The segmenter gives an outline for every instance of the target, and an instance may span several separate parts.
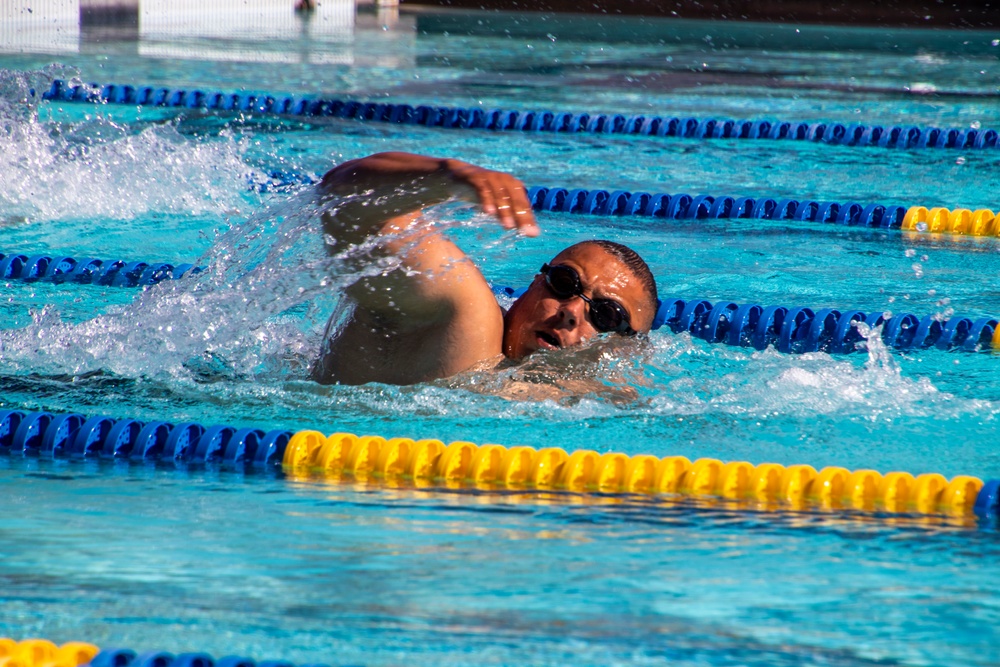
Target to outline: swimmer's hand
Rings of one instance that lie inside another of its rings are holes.
[[[505,229],[516,229],[526,236],[538,236],[539,230],[524,184],[510,174],[486,169],[457,160],[447,159],[443,161],[447,171],[457,184],[467,186],[473,190],[475,197],[485,213],[496,216]]]
[[[515,229],[527,236],[538,236],[539,230],[523,183],[509,174],[483,168],[456,159],[431,157],[401,152],[385,152],[346,162],[329,171],[322,180],[319,191],[324,195],[337,197],[336,216],[324,216],[326,227],[337,237],[365,235],[379,230],[373,228],[381,223],[419,212],[425,208],[453,198],[458,198],[478,203],[484,212],[497,218],[505,229]]]

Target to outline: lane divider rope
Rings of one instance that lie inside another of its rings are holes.
[[[826,202],[788,198],[718,196],[702,194],[697,195],[577,189],[536,187],[527,190],[533,210],[604,216],[635,216],[683,220],[716,219],[748,219],[823,223],[849,226],[984,237],[1000,237],[1000,217],[988,209],[971,210],[960,208],[952,210],[943,207],[903,206],[889,204],[849,202]]]
[[[917,316],[911,313],[901,313],[886,317],[884,312],[867,313],[850,309],[768,306],[722,301],[716,303],[703,299],[662,298],[652,325],[653,331],[665,326],[677,333],[685,331],[705,341],[764,350],[771,345],[783,353],[805,353],[810,352],[851,353],[863,338],[856,325],[863,322],[870,327],[882,326],[882,340],[889,347],[904,350],[932,348],[973,352],[1000,349],[1000,323],[993,317],[970,318],[955,316],[945,319],[938,315]],[[150,264],[138,261],[86,259],[77,261],[71,257],[39,255],[4,255],[0,252],[0,279],[81,283],[127,287],[143,286],[196,273],[203,269],[190,265]],[[498,294],[516,298],[525,290],[499,286],[493,289]]]
[[[106,260],[91,257],[78,259],[67,256],[8,254],[0,253],[0,279],[11,279],[60,283],[92,284],[101,286],[130,287],[151,285],[169,279],[178,279],[201,272],[205,268],[187,264],[151,263],[118,259]]]
[[[175,654],[163,651],[151,651],[140,653],[126,648],[99,649],[96,645],[80,642],[71,642],[58,646],[46,639],[28,639],[18,642],[9,638],[0,637],[0,667],[81,667],[86,664],[95,667],[297,667],[292,663],[280,660],[255,661],[251,659],[237,656],[227,656],[217,659],[205,653],[198,652]],[[302,664],[298,667],[330,667],[324,664]]]
[[[912,206],[875,203],[818,201],[809,199],[758,197],[735,197],[726,195],[650,193],[639,191],[532,186],[527,189],[533,210],[538,211],[605,216],[647,217],[680,220],[715,219],[747,219],[808,222],[943,234],[983,237],[1000,237],[1000,216],[989,209],[976,209]],[[260,193],[291,188],[317,182],[312,176],[300,172],[274,169],[268,172],[267,179],[249,178],[249,188]]]
[[[693,336],[711,343],[720,343],[763,350],[770,346],[783,353],[804,353],[821,351],[831,353],[852,353],[863,338],[858,326],[862,322],[872,329],[881,326],[881,339],[888,347],[905,351],[931,348],[972,352],[1000,350],[1000,320],[995,317],[981,317],[976,320],[956,315],[946,319],[937,314],[920,317],[911,313],[894,313],[887,317],[885,312],[867,313],[851,309],[768,306],[721,301],[714,303],[705,299],[686,300],[670,298],[661,301],[653,323],[655,328],[665,326],[676,333],[687,331]]]
[[[58,646],[49,640],[41,639],[27,639],[19,641],[0,636],[0,667],[77,667],[90,663],[93,658],[99,654],[99,647],[83,642],[68,642]]]
[[[327,478],[347,477],[358,480],[407,480],[417,484],[435,483],[463,487],[554,490],[609,493],[670,494],[716,497],[801,508],[844,509],[964,516],[974,513],[984,516],[997,510],[998,479],[987,482],[962,474],[949,480],[937,473],[914,476],[906,472],[879,473],[873,470],[850,471],[840,467],[826,467],[819,471],[808,465],[753,464],[743,461],[726,462],[704,457],[693,462],[682,456],[627,455],[586,450],[566,451],[555,446],[537,450],[527,446],[478,445],[460,440],[447,445],[436,439],[419,440],[335,433],[328,436],[318,431],[299,431],[290,440],[282,460],[287,472],[314,474]]]
[[[449,107],[271,95],[264,93],[230,93],[111,84],[75,85],[56,79],[41,96],[48,101],[104,103],[305,116],[326,116],[372,122],[407,124],[456,129],[483,129],[501,131],[613,134],[704,139],[795,140],[847,146],[872,146],[903,149],[953,148],[958,149],[994,149],[1000,146],[1000,134],[994,129],[968,129],[904,126],[892,126],[770,120],[740,120],[649,115],[600,114]]]
[[[1000,215],[994,215],[993,211],[986,209],[971,210],[962,208],[952,210],[942,207],[927,208],[922,206],[915,206],[908,209],[900,224],[901,230],[941,234],[993,237],[1000,237]]]
[[[90,417],[74,413],[61,414],[38,411],[0,410],[0,452],[13,456],[39,456],[53,458],[99,458],[196,464],[220,463],[224,466],[249,469],[270,467],[280,463],[292,432],[281,430],[264,431],[254,428],[240,428],[224,425],[205,426],[192,422],[173,423],[161,421],[146,422],[129,419],[116,419],[102,415]]]
[[[808,465],[753,464],[704,458],[693,462],[682,456],[655,457],[650,455],[600,454],[590,450],[567,451],[553,446],[537,450],[527,446],[478,445],[461,440],[447,445],[435,439],[390,438],[337,433],[328,436],[312,430],[295,432],[221,426],[206,427],[196,423],[144,422],[100,416],[0,410],[0,450],[10,456],[61,458],[95,458],[227,465],[252,471],[270,468],[280,463],[288,474],[310,473],[330,477],[346,476],[360,480],[407,480],[419,485],[491,486],[498,488],[705,496],[807,507],[956,515],[993,515],[1000,511],[1000,480],[983,481],[963,474],[948,480],[939,474],[881,473],[870,470],[849,471],[836,466],[817,470]]]

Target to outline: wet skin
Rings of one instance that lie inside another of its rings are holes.
[[[458,161],[401,153],[383,153],[344,163],[326,174],[318,192],[329,207],[323,218],[325,234],[336,241],[330,252],[377,237],[380,253],[399,258],[400,268],[360,280],[346,290],[356,304],[352,319],[342,327],[314,368],[313,376],[318,382],[410,384],[449,376],[473,368],[493,366],[505,356],[516,360],[538,350],[574,346],[598,334],[587,316],[587,303],[577,296],[560,300],[551,292],[540,274],[504,317],[484,276],[455,244],[419,216],[426,207],[454,198],[477,202],[485,213],[495,216],[503,227],[534,237],[539,231],[522,183],[510,175]],[[618,300],[630,315],[632,329],[648,332],[656,307],[630,270],[600,246],[583,244],[563,250],[550,264],[565,264],[579,271],[585,296]]]
[[[557,298],[546,285],[543,275],[538,274],[526,292],[510,309],[505,318],[503,352],[506,357],[518,359],[538,350],[563,348],[577,345],[599,335],[588,316],[589,305],[580,297],[564,299]],[[561,252],[549,264],[573,267],[580,275],[584,295],[590,298],[613,299],[623,306],[628,313],[632,327],[639,331],[648,332],[655,313],[655,308],[641,283],[626,265],[598,245],[578,244]]]

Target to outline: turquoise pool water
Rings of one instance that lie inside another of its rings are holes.
[[[336,162],[387,148],[449,155],[512,171],[529,184],[996,208],[1000,152],[902,151],[792,143],[515,134],[113,107],[20,103],[23,92],[54,77],[206,89],[334,94],[422,103],[956,126],[1000,127],[1000,34],[860,31],[824,28],[735,27],[701,22],[604,21],[601,35],[573,38],[573,21],[514,17],[520,29],[484,36],[475,15],[458,24],[405,15],[392,30],[357,28],[348,38],[312,42],[303,62],[282,63],[137,57],[134,42],[107,40],[77,53],[0,54],[0,251],[201,263],[212,268],[199,278],[140,291],[74,285],[4,282],[0,314],[0,407],[182,421],[409,436],[823,466],[1000,477],[995,441],[1000,400],[996,355],[872,350],[847,356],[788,355],[715,345],[662,330],[645,341],[607,341],[582,350],[541,356],[500,375],[463,377],[414,387],[325,387],[309,382],[307,371],[345,275],[323,258],[306,191],[256,195],[246,185],[274,166],[319,175]],[[0,458],[0,477],[8,508],[0,529],[0,636],[84,639],[103,645],[368,665],[718,665],[993,664],[998,613],[996,525],[957,525],[931,519],[750,511],[612,497],[597,499],[309,484],[277,476]],[[585,238],[608,237],[631,244],[649,260],[663,296],[980,317],[1000,314],[1000,244],[996,239],[910,238],[896,232],[774,222],[668,221],[541,214],[542,238],[513,238],[463,208],[439,211],[491,281],[520,286],[563,245]],[[530,381],[557,395],[542,401],[510,400],[501,394],[512,381]],[[197,55],[211,40],[161,37],[155,44]],[[589,380],[599,391],[558,395],[567,378]],[[298,42],[250,43],[260,52],[301,52]]]

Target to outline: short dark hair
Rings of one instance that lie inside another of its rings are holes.
[[[619,260],[639,279],[650,298],[654,313],[659,304],[658,295],[655,279],[648,265],[636,251],[625,245],[613,241],[601,239],[595,239],[578,243],[571,247],[586,245],[596,245]]]

